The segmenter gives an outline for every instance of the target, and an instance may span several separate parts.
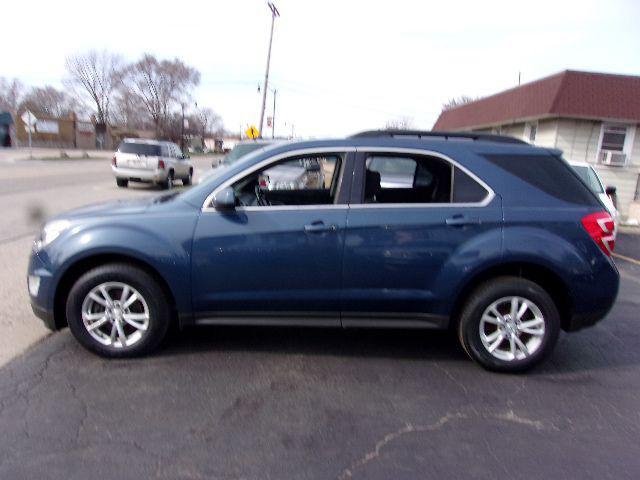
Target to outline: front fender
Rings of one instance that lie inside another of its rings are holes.
[[[132,219],[118,221],[111,220],[108,225],[99,223],[88,223],[73,227],[45,249],[38,252],[38,256],[51,274],[51,287],[48,292],[47,304],[53,305],[58,284],[65,274],[77,263],[90,258],[103,255],[112,255],[130,257],[149,266],[163,278],[169,287],[176,302],[176,307],[180,313],[191,313],[190,291],[191,287],[190,261],[191,251],[191,235],[193,231],[193,221],[173,219],[168,226],[167,221],[158,223],[146,222],[144,226]]]

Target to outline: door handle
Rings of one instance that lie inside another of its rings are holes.
[[[475,225],[480,224],[480,219],[476,217],[474,218],[461,215],[455,215],[452,217],[448,217],[445,221],[448,226],[458,226]]]
[[[321,221],[318,221],[304,226],[304,231],[307,233],[319,233],[331,231],[336,231],[338,227],[334,224],[328,225]]]

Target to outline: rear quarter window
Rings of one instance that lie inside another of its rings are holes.
[[[565,202],[587,206],[598,206],[599,202],[595,196],[579,178],[569,165],[561,159],[552,155],[491,154],[484,156],[487,160],[520,179],[549,195]]]

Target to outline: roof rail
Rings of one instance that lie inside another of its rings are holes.
[[[431,131],[410,130],[396,129],[391,129],[387,130],[373,130],[360,132],[347,138],[367,138],[390,137],[400,137],[435,138],[441,138],[446,140],[453,139],[465,139],[477,141],[479,140],[498,143],[519,144],[526,144],[525,141],[512,137],[500,135],[472,132],[453,132]]]

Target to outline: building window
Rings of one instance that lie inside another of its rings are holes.
[[[532,144],[535,144],[537,133],[538,124],[537,123],[526,123],[525,126],[524,136],[524,140]]]
[[[598,151],[598,163],[614,166],[623,166],[627,165],[633,140],[634,128],[625,125],[603,124],[601,130],[600,143]]]

